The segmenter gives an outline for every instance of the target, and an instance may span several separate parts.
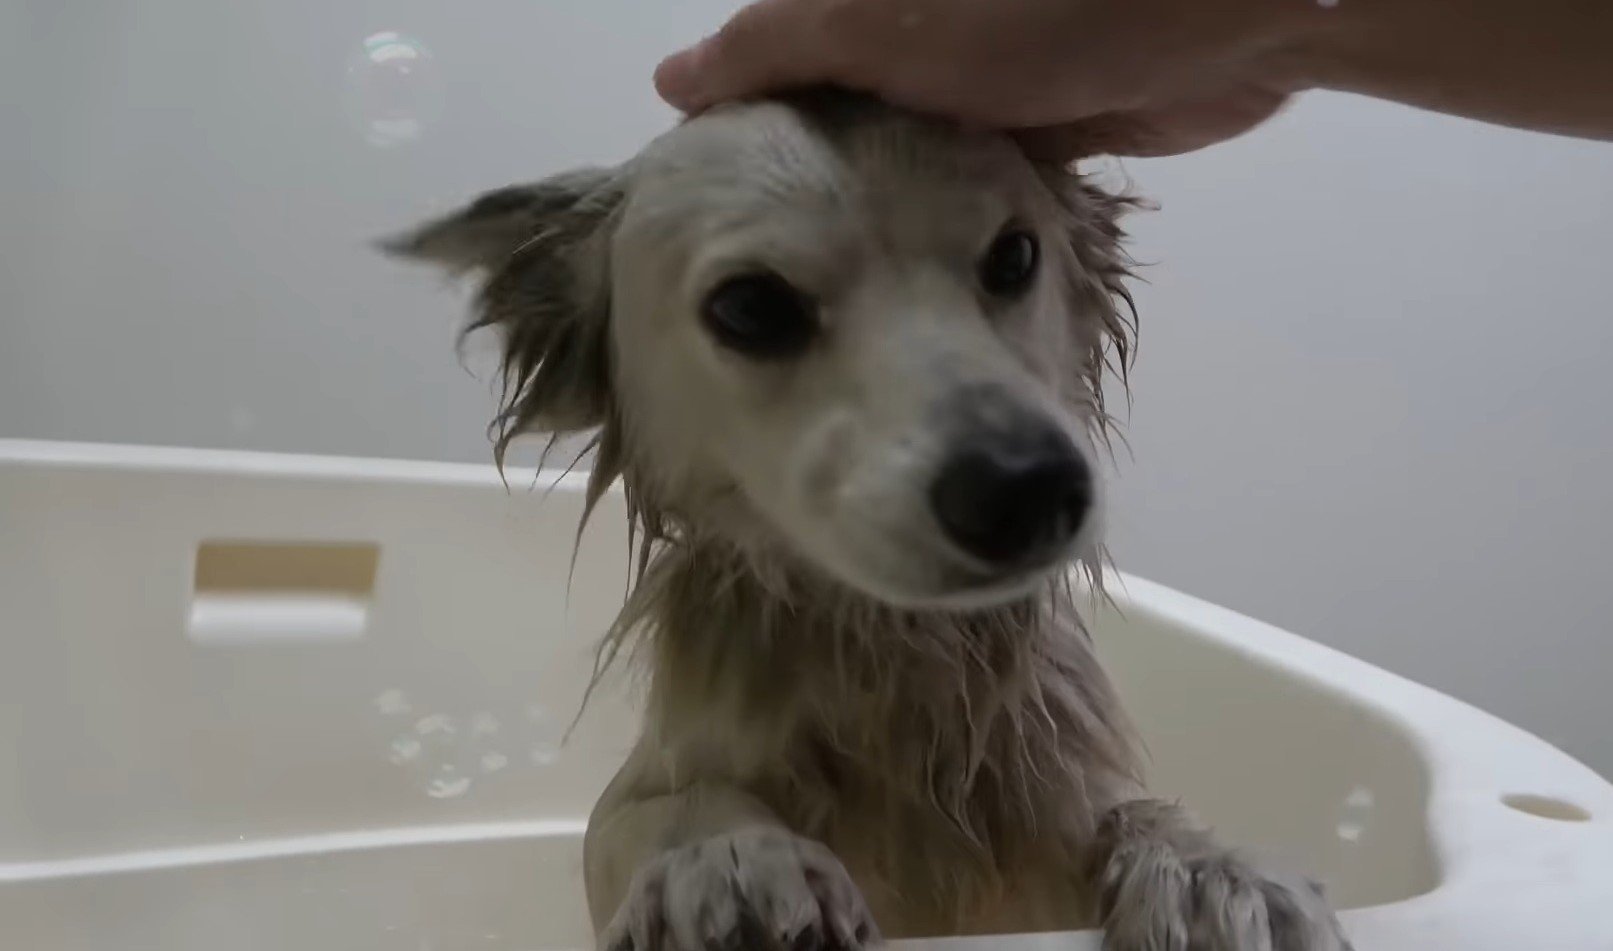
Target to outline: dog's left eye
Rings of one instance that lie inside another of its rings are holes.
[[[986,291],[996,296],[1007,297],[1017,296],[1027,290],[1034,280],[1039,262],[1039,244],[1034,234],[1021,228],[1003,231],[992,243],[980,265],[980,281]]]
[[[816,332],[816,318],[811,301],[778,274],[763,272],[733,277],[720,284],[706,298],[702,314],[705,323],[719,344],[755,359],[782,359],[797,355],[806,349]]]

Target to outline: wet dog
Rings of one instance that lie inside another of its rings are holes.
[[[1118,219],[1128,204],[1068,170],[1034,164],[1007,138],[901,112],[853,95],[822,93],[724,107],[683,123],[620,167],[586,170],[490,193],[463,210],[389,242],[390,250],[478,277],[475,324],[500,333],[506,391],[497,427],[499,453],[522,432],[596,432],[591,502],[620,478],[642,553],[636,586],[604,649],[637,653],[652,674],[641,740],[594,810],[586,841],[587,890],[602,949],[859,948],[889,937],[1102,927],[1116,951],[1319,951],[1347,946],[1318,887],[1258,866],[1220,844],[1180,806],[1150,798],[1140,777],[1138,748],[1077,615],[1071,569],[1098,576],[1103,508],[1104,376],[1129,361],[1133,326]]]

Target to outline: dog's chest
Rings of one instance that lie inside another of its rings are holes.
[[[889,881],[885,856],[869,854],[865,845],[849,838],[826,843],[837,854],[869,903],[872,914],[888,939],[1079,930],[1094,926],[1095,914],[1073,868],[1040,860],[1001,872],[1001,879],[982,887],[963,881],[952,887],[930,875],[917,876],[911,881]]]
[[[1064,840],[1052,831],[1060,825],[1059,798],[1050,796],[1031,812],[1040,814],[1040,822],[1028,823],[1023,801],[1011,809],[989,782],[982,781],[945,807],[949,794],[921,784],[938,780],[920,769],[905,773],[900,763],[877,764],[860,756],[849,759],[819,748],[810,755],[794,748],[796,764],[811,763],[805,784],[797,772],[795,781],[772,788],[764,797],[794,832],[823,843],[835,853],[862,890],[888,938],[1076,929],[1090,926],[1094,913],[1081,885],[1082,878]],[[911,769],[923,760],[916,752],[906,765]]]

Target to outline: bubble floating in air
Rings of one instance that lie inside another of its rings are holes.
[[[380,148],[395,148],[417,140],[442,114],[444,88],[435,61],[425,46],[416,39],[395,31],[382,31],[366,37],[349,59],[344,82],[343,97],[349,119],[370,144]]]

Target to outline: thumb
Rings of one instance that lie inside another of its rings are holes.
[[[665,101],[684,112],[693,113],[725,101],[786,88],[835,80],[830,44],[826,42],[817,3],[807,0],[760,0],[740,10],[716,34],[662,61],[653,77],[658,92]]]

